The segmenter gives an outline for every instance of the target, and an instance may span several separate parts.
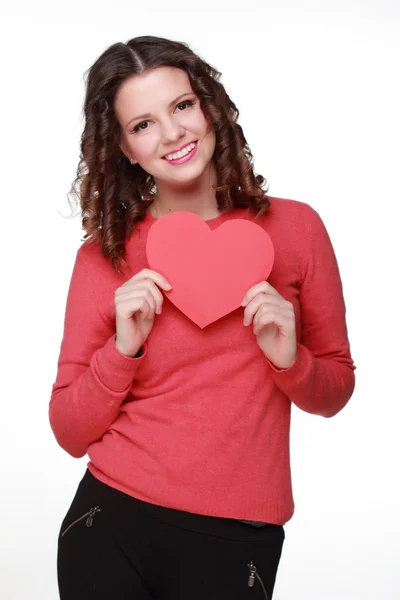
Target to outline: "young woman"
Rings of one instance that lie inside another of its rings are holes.
[[[67,300],[64,333],[50,407],[50,423],[59,444],[74,457],[89,456],[90,462],[62,525],[59,534],[58,577],[61,600],[97,599],[140,600],[214,600],[271,599],[284,538],[283,526],[294,514],[288,450],[291,403],[310,413],[330,417],[342,410],[354,389],[354,366],[349,349],[340,276],[328,234],[317,213],[308,204],[266,196],[263,176],[254,176],[252,156],[238,121],[238,111],[219,81],[220,74],[183,44],[156,37],[141,37],[109,47],[90,68],[85,101],[85,125],[81,146],[81,159],[73,189],[79,193],[86,239],[78,251]],[[262,280],[245,293],[241,307],[201,330],[167,298],[171,285],[163,275],[150,269],[146,257],[146,239],[151,226],[166,214],[184,210],[200,216],[213,231],[230,219],[251,219],[266,230],[274,243],[275,261],[268,282]]]

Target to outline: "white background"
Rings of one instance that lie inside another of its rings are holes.
[[[1,318],[1,516],[0,597],[5,600],[56,600],[56,542],[59,526],[84,471],[86,459],[75,460],[58,447],[48,424],[48,404],[61,340],[66,295],[76,251],[83,235],[78,218],[69,218],[67,195],[77,167],[82,123],[83,73],[110,44],[148,33],[185,41],[223,73],[222,81],[240,110],[240,120],[255,158],[255,168],[269,180],[271,194],[307,202],[320,213],[328,229],[338,257],[347,305],[348,326],[357,377],[356,391],[348,406],[332,420],[293,411],[291,446],[296,512],[286,527],[286,540],[273,600],[383,600],[400,598],[400,517],[398,422],[399,418],[399,365],[398,235],[400,107],[400,0],[318,1],[306,0],[167,2],[94,1],[61,3],[43,1],[11,3],[1,9],[1,236],[2,299]]]

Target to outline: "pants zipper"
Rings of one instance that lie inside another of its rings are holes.
[[[95,506],[78,518],[71,523],[61,534],[62,537],[75,525],[86,518],[86,527],[91,527],[93,523],[93,518],[96,513],[101,511],[100,506]],[[248,586],[250,588],[254,587],[256,577],[261,586],[266,599],[269,600],[267,592],[261,578],[257,572],[257,568],[252,560],[248,565],[247,565],[249,569]]]
[[[250,573],[248,579],[248,587],[252,588],[254,585],[256,577],[261,586],[266,599],[267,600],[269,600],[268,597],[266,590],[261,578],[257,572],[257,569],[252,560],[248,565],[247,565],[249,569]]]
[[[61,536],[64,536],[69,530],[71,528],[76,524],[82,520],[86,518],[86,527],[91,527],[93,523],[93,518],[95,513],[100,512],[101,510],[99,506],[96,506],[90,509],[90,510],[74,521],[61,533]]]

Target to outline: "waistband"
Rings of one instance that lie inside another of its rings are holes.
[[[93,491],[100,504],[102,498],[113,503],[121,502],[121,510],[132,511],[144,512],[173,526],[192,531],[234,540],[253,541],[262,536],[275,532],[282,535],[284,530],[282,525],[266,523],[263,527],[257,527],[250,526],[249,522],[234,519],[219,517],[196,514],[167,507],[152,504],[126,494],[100,481],[87,469],[81,482],[82,486],[93,495]]]

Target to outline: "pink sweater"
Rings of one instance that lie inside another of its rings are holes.
[[[291,483],[289,448],[290,413],[292,402],[306,412],[327,417],[335,415],[346,405],[354,389],[354,365],[350,355],[341,282],[335,257],[327,232],[318,214],[308,204],[270,197],[272,205],[260,223],[270,235],[276,251],[274,267],[268,281],[280,294],[294,305],[297,323],[298,353],[295,363],[287,370],[276,370],[259,348],[251,327],[243,327],[243,307],[202,330],[186,317],[166,298],[140,358],[125,358],[115,347],[114,291],[135,273],[148,266],[145,250],[147,234],[155,219],[148,214],[127,242],[127,261],[131,268],[122,275],[116,273],[95,244],[86,242],[78,250],[67,301],[64,332],[50,406],[50,422],[58,443],[74,457],[90,456],[89,469],[101,481],[129,495],[154,504],[200,514],[283,524],[291,518],[294,508]],[[246,218],[246,210],[235,210],[207,222],[212,230],[231,218]]]

